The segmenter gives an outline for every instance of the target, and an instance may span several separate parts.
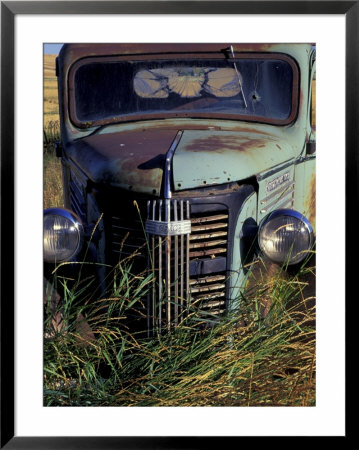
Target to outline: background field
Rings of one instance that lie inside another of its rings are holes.
[[[59,121],[58,95],[57,88],[57,81],[55,69],[55,60],[57,55],[44,55],[44,124],[45,128],[50,121]]]
[[[60,128],[57,83],[56,71],[55,66],[55,62],[57,55],[44,55],[44,60],[43,75],[44,79],[43,108],[43,137],[44,173],[44,194],[43,198],[44,208],[55,207],[59,207],[63,206],[62,184],[61,175],[61,164],[59,159],[55,157],[55,142],[60,141]]]

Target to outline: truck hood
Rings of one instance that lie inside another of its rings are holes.
[[[173,159],[173,178],[175,191],[242,180],[258,174],[293,158],[293,149],[288,143],[271,134],[262,132],[205,130],[184,130]],[[103,183],[146,194],[160,195],[166,153],[177,135],[178,129],[144,129],[94,135],[80,140],[70,146],[68,155],[94,183]]]
[[[184,133],[175,153],[173,162],[174,182],[175,189],[188,189],[206,185],[222,184],[228,182],[239,181],[259,174],[277,165],[290,160],[294,158],[294,152],[289,143],[269,133],[221,131],[212,130],[200,131],[189,130]]]
[[[149,193],[159,196],[160,194],[165,158],[167,152],[177,134],[177,130],[140,130],[128,131],[105,134],[97,134],[80,140],[70,147],[69,156],[85,173],[95,183],[104,184],[144,193]]]

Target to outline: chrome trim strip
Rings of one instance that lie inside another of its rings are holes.
[[[263,199],[261,200],[261,204],[264,204],[271,199],[282,192],[285,192],[288,188],[292,188],[293,191],[294,189],[295,182],[292,180],[285,184],[286,185],[279,186],[279,188],[271,193],[271,194],[267,196]]]
[[[294,190],[290,190],[292,191],[288,191],[285,195],[280,196],[279,198],[275,199],[275,201],[267,205],[266,208],[261,209],[260,212],[262,214],[266,213],[266,212],[274,207],[281,208],[283,205],[290,204],[293,202],[293,196],[292,198],[288,197],[293,194]],[[283,202],[279,205],[278,204],[279,202]]]
[[[174,240],[174,251],[175,255],[174,274],[174,303],[175,301],[174,310],[174,322],[176,326],[178,323],[178,300],[179,302],[178,293],[178,276],[179,278],[178,269],[178,237],[179,236],[175,235]],[[177,202],[177,200],[174,200],[173,204],[174,212],[174,216],[173,218],[175,223],[178,219]]]
[[[166,200],[153,200],[148,202],[147,224],[146,229],[150,246],[149,253],[152,257],[152,264],[148,266],[154,273],[152,291],[149,296],[147,314],[152,317],[147,320],[149,327],[149,333],[157,327],[159,333],[163,327],[170,331],[173,325],[177,325],[183,312],[183,307],[189,295],[189,251],[190,215],[189,201],[164,199]],[[167,225],[172,224],[185,223],[188,232],[184,234],[167,234],[149,233],[153,230],[150,225],[163,224]]]
[[[186,267],[186,271],[185,275],[186,279],[186,292],[187,308],[189,308],[191,301],[190,291],[189,282],[189,252],[190,234],[186,234],[186,257],[185,261]],[[190,214],[189,201],[186,201],[186,219],[190,221]]]
[[[169,200],[172,196],[171,187],[172,165],[172,161],[174,154],[175,151],[178,145],[183,133],[183,131],[178,131],[178,132],[171,146],[166,155],[166,158],[164,170],[164,198]]]
[[[158,237],[159,260],[158,269],[158,276],[159,294],[158,298],[159,306],[159,329],[161,332],[162,312],[162,237]],[[161,220],[162,216],[162,200],[160,200],[159,203],[159,220]]]
[[[185,235],[181,235],[180,246],[180,255],[181,253],[180,262],[180,275],[181,273],[180,280],[180,299],[181,311],[182,311],[184,300],[184,284],[183,280],[184,266],[184,243]],[[184,214],[183,201],[181,201],[180,204],[180,220],[184,220]]]

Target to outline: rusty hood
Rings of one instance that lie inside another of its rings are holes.
[[[173,160],[174,186],[176,190],[196,188],[201,186],[221,184],[230,182],[243,180],[262,173],[278,165],[294,158],[293,147],[285,140],[266,132],[205,130],[200,131],[189,130],[185,131],[177,148]]]
[[[183,133],[173,158],[173,180],[174,190],[183,190],[209,185],[216,185],[245,179],[263,172],[294,157],[293,150],[289,143],[265,131],[257,132],[249,130],[243,131],[232,131],[192,129],[183,131]],[[110,133],[100,133],[82,139],[72,144],[68,151],[70,157],[94,183],[105,184],[137,192],[160,196],[165,157],[179,130],[175,128],[163,129],[148,129],[136,129]]]
[[[94,183],[103,183],[113,186],[144,193],[158,195],[160,194],[165,156],[177,134],[177,130],[159,130],[142,129],[134,131],[127,131],[105,134],[98,134],[79,140],[69,148],[69,156],[85,173]]]

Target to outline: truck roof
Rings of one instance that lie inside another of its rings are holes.
[[[265,43],[167,43],[82,43],[80,44],[65,44],[60,51],[59,58],[60,63],[66,67],[75,61],[82,58],[91,56],[140,55],[152,55],[162,53],[178,53],[191,55],[193,57],[202,53],[222,53],[224,56],[232,44],[235,55],[238,53],[256,52],[261,53],[266,52],[285,53],[295,56],[295,54],[303,52],[304,48],[311,50],[312,44],[305,44]]]

